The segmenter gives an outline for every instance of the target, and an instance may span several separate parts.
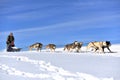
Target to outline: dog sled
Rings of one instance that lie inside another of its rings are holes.
[[[7,48],[7,52],[17,52],[21,51],[22,48],[12,47],[13,46],[8,46]]]

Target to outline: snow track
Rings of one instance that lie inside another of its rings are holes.
[[[5,72],[7,73],[5,74],[16,76],[31,78],[36,78],[44,80],[48,80],[46,79],[51,80],[113,80],[113,78],[108,78],[100,79],[91,75],[90,75],[83,73],[78,73],[80,72],[73,73],[69,71],[65,70],[62,68],[54,66],[50,63],[48,61],[48,63],[44,61],[40,60],[34,60],[27,58],[29,57],[21,56],[13,56],[5,55],[1,55],[0,58],[9,59],[15,59],[13,60],[18,62],[19,64],[19,62],[30,63],[33,67],[34,65],[36,69],[37,67],[39,71],[40,69],[39,73],[25,72],[26,71],[17,70],[16,68],[8,66],[9,65],[0,63],[0,69]]]

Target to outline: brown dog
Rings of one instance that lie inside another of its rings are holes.
[[[83,44],[83,42],[78,42],[76,46],[76,51],[79,52],[81,51],[81,48]]]
[[[36,49],[38,50],[36,51],[41,51],[43,44],[41,43],[37,43],[33,44],[29,46],[29,50]]]
[[[48,44],[46,47],[46,49],[50,49],[51,53],[53,51],[55,51],[56,47],[56,45],[54,44]]]
[[[70,52],[74,50],[72,49],[76,49],[76,52],[80,52],[80,50],[82,46],[83,43],[82,42],[78,42],[76,41],[70,44],[65,45],[64,50],[65,52],[66,48],[68,52]]]

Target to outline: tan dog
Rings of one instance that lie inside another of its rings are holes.
[[[70,52],[74,50],[72,49],[76,49],[76,52],[80,52],[80,50],[82,46],[83,43],[82,42],[78,42],[76,41],[70,44],[65,45],[64,50],[65,52],[66,48],[68,52]]]
[[[98,47],[93,44],[97,41],[88,43],[86,51],[89,49],[92,49],[92,51],[96,52],[98,48]]]
[[[43,44],[41,43],[37,43],[33,44],[29,46],[29,50],[36,49],[38,50],[36,51],[41,51]]]
[[[54,44],[48,44],[46,47],[46,49],[50,49],[51,53],[53,51],[55,51],[56,47],[56,45]]]
[[[87,50],[86,51],[91,48],[94,50],[95,53],[98,49],[100,53],[101,52],[104,53],[104,48],[106,48],[110,51],[108,52],[111,52],[110,48],[109,48],[111,45],[110,41],[100,42],[95,42],[97,41],[93,42],[90,42],[87,46]]]

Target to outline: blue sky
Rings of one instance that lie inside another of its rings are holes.
[[[0,1],[0,40],[1,48],[5,48],[5,44],[7,36],[12,31],[15,37],[15,42],[16,46],[20,47],[24,47],[34,43],[36,42],[40,42],[44,44],[45,45],[49,43],[54,43],[58,45],[63,45],[69,43],[70,43],[76,40],[82,42],[87,43],[91,41],[104,41],[108,40],[112,42],[113,44],[116,43],[120,43],[120,37],[119,39],[120,33],[119,35],[120,29],[119,31],[120,25],[120,0],[4,0]]]

